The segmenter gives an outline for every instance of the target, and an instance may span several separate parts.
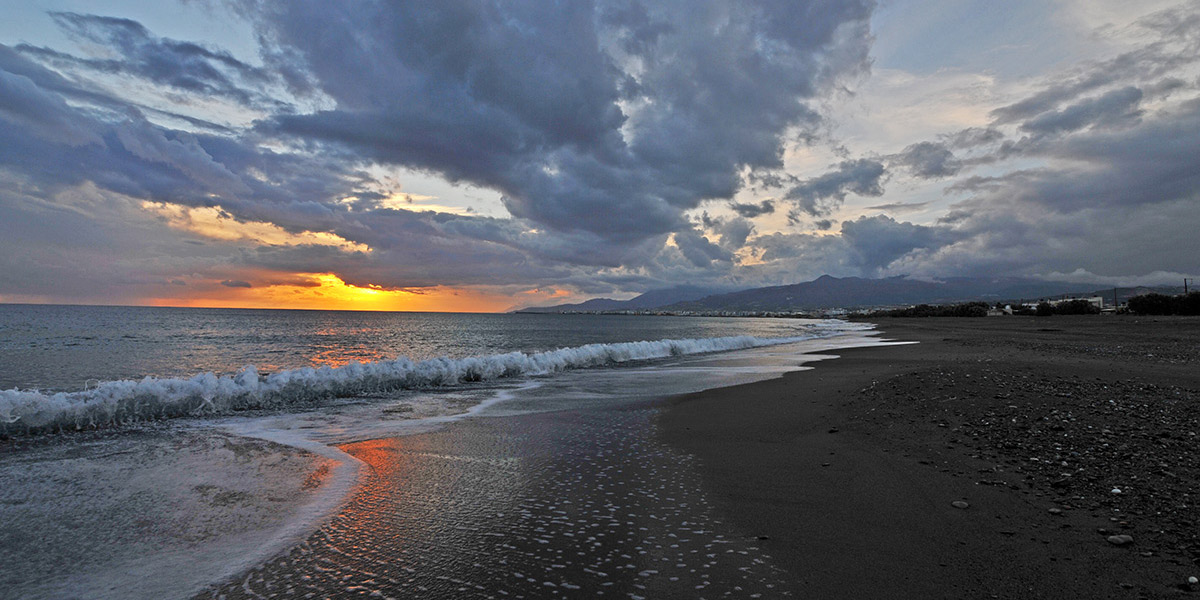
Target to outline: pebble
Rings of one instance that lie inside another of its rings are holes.
[[[1049,508],[1049,513],[1053,515],[1062,515],[1064,511],[1060,508]]]
[[[1127,545],[1132,544],[1134,540],[1133,540],[1132,536],[1124,534],[1114,535],[1107,537],[1107,541],[1112,544],[1118,546],[1123,546]]]
[[[1197,585],[1200,581],[1196,576],[1190,576],[1187,581],[1189,585]]]
[[[969,508],[969,504],[964,501],[959,500],[957,501],[953,501],[950,506],[960,509],[965,509]]]

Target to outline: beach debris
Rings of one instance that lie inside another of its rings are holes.
[[[956,500],[950,504],[955,508],[962,509],[966,509],[970,506],[967,502],[960,500]]]
[[[1125,534],[1120,534],[1116,535],[1113,535],[1106,538],[1109,543],[1118,546],[1124,546],[1132,544],[1134,541],[1132,536]]]

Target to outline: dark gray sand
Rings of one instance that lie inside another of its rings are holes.
[[[1187,585],[1188,576],[1200,576],[1200,328],[1198,318],[1084,317],[884,320],[879,323],[887,338],[920,340],[922,344],[843,351],[841,359],[818,363],[814,370],[755,385],[711,391],[678,399],[658,420],[667,440],[697,457],[710,498],[733,525],[749,534],[768,537],[760,543],[790,575],[797,595],[821,598],[1086,598],[1195,597],[1200,587]],[[1115,545],[1108,538],[1128,534],[1133,543]]]
[[[466,421],[434,434],[351,444],[344,449],[371,465],[366,486],[341,513],[300,546],[202,597],[252,598],[567,598],[586,597],[647,598],[1182,598],[1200,595],[1186,580],[1200,574],[1197,437],[1200,433],[1200,320],[1087,317],[881,320],[886,338],[922,341],[919,345],[857,349],[782,379],[701,393],[658,404]]]

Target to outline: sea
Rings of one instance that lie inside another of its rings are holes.
[[[185,598],[298,545],[346,505],[367,478],[362,460],[344,451],[368,440],[394,439],[440,430],[458,421],[582,410],[762,380],[797,370],[839,348],[878,344],[870,325],[830,319],[571,314],[472,314],[33,305],[0,305],[0,522],[1,597]]]

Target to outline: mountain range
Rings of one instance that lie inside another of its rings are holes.
[[[590,312],[635,310],[694,311],[747,311],[778,312],[843,308],[847,309],[918,304],[935,304],[981,300],[991,302],[1029,300],[1066,295],[1100,295],[1111,301],[1113,290],[1097,283],[1074,283],[1015,278],[949,278],[935,281],[914,279],[903,276],[878,279],[851,277],[840,278],[824,275],[812,281],[788,285],[756,288],[718,294],[697,286],[683,286],[648,292],[630,300],[596,299],[576,304],[526,308],[519,311],[529,313]],[[1121,288],[1120,297],[1122,301],[1133,295],[1147,291],[1169,291],[1173,288]]]

